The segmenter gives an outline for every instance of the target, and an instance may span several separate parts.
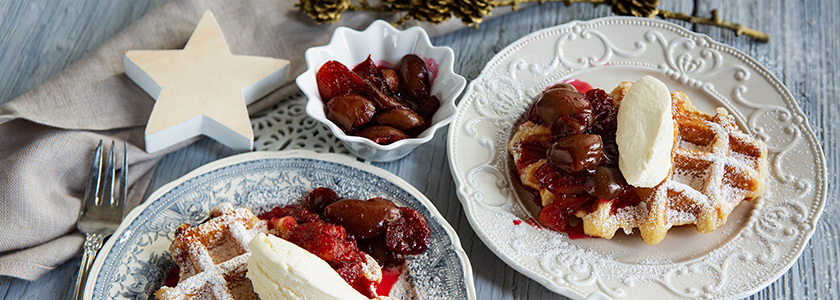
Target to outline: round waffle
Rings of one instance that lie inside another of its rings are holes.
[[[708,233],[722,226],[731,212],[741,201],[750,200],[760,195],[763,190],[767,169],[767,152],[764,144],[739,129],[726,109],[718,107],[714,117],[701,112],[692,105],[687,95],[681,91],[672,92],[672,111],[677,131],[672,156],[672,169],[666,180],[652,188],[637,188],[636,192],[641,200],[637,205],[616,205],[615,200],[599,199],[594,203],[573,213],[582,220],[584,232],[588,235],[610,239],[620,227],[627,234],[631,234],[634,228],[638,228],[644,242],[651,245],[660,243],[670,227],[693,224],[699,232]],[[546,159],[523,158],[523,147],[528,144],[546,144],[550,139],[550,131],[545,125],[526,122],[521,124],[509,143],[509,151],[515,162],[523,186],[538,190],[543,207],[558,199],[564,199],[567,195],[556,195],[540,185],[536,172]],[[619,104],[632,83],[623,82],[611,92],[611,97]]]
[[[253,291],[251,282],[246,276],[248,259],[251,253],[247,245],[256,234],[267,232],[266,221],[260,220],[247,208],[234,208],[230,203],[223,203],[211,210],[210,219],[204,223],[194,227],[184,223],[176,229],[175,238],[169,249],[173,258],[180,268],[179,283],[174,287],[161,287],[155,294],[156,298],[161,300],[168,299],[206,299],[229,300],[260,299]]]

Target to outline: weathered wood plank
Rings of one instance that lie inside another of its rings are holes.
[[[50,78],[73,63],[142,16],[151,8],[164,0],[116,1],[51,1],[25,0],[23,1],[0,1],[0,60],[0,104],[10,101],[20,95]]]

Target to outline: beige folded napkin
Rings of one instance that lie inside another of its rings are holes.
[[[162,156],[188,144],[184,143],[161,152],[149,154],[144,151],[143,132],[154,101],[124,75],[123,52],[134,49],[179,49],[184,46],[203,12],[213,10],[233,54],[269,56],[291,60],[291,75],[287,84],[250,106],[249,111],[253,113],[269,107],[298,89],[293,82],[294,78],[305,70],[304,51],[310,47],[328,44],[333,29],[340,25],[362,30],[377,17],[391,17],[393,22],[398,16],[346,11],[339,24],[317,25],[293,5],[298,1],[286,0],[225,1],[196,0],[192,1],[172,0],[162,4],[94,51],[49,81],[0,108],[0,230],[0,274],[30,280],[36,279],[80,253],[83,237],[75,227],[94,148],[100,139],[128,142],[129,177],[129,204],[133,206],[141,202],[156,164]],[[432,36],[465,26],[456,19],[440,25],[423,25]]]

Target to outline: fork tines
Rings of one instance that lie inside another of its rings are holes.
[[[113,185],[116,180],[117,169],[116,168],[115,142],[112,140],[107,156],[104,172],[103,171],[102,160],[104,153],[103,141],[101,139],[94,153],[94,159],[89,174],[89,180],[85,195],[85,202],[93,201],[93,205],[101,205],[104,197],[110,205],[117,206],[123,206],[126,198],[127,170],[127,143],[124,142],[123,151],[122,165],[119,171],[120,175],[119,182],[119,186],[115,197]]]

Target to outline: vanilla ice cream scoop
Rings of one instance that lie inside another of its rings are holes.
[[[619,167],[628,184],[638,187],[653,187],[662,182],[669,174],[672,162],[671,154],[675,136],[674,132],[675,128],[672,116],[672,104],[669,91],[663,82],[651,76],[644,76],[633,84],[627,91],[620,104],[617,117],[617,124],[616,141],[619,152]]]
[[[248,261],[248,270],[246,274],[251,281],[255,292],[263,299],[290,300],[369,300],[344,281],[330,266],[327,262],[304,249],[294,244],[273,235],[260,234],[251,240],[249,247],[252,253]]]

